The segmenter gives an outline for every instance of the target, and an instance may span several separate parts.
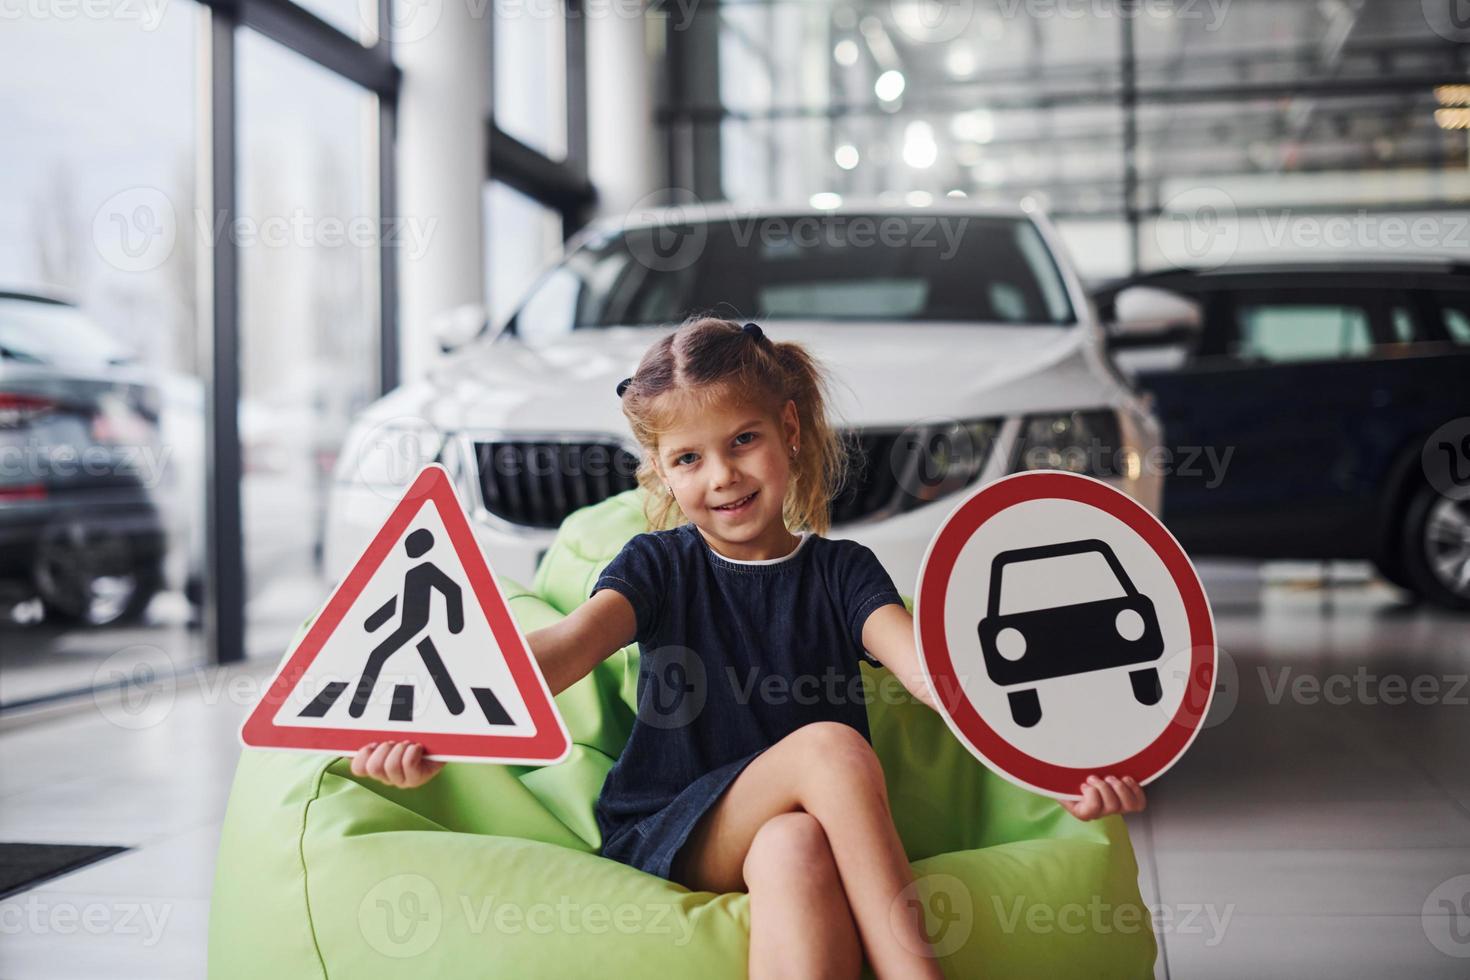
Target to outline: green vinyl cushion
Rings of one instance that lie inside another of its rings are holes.
[[[209,974],[217,980],[296,977],[392,978],[407,976],[515,978],[693,976],[706,980],[747,976],[749,896],[696,892],[603,858],[592,806],[633,724],[638,657],[636,645],[619,651],[556,698],[574,744],[565,762],[545,767],[450,763],[426,786],[405,791],[351,775],[347,758],[245,749],[239,763],[221,836],[209,925]],[[863,665],[873,743],[884,765],[895,821],[917,877],[912,898],[948,977],[1151,977],[1157,946],[1137,886],[1137,865],[1121,818],[1079,823],[1052,800],[1019,789],[990,772],[959,744],[937,714],[910,698],[888,671]],[[646,529],[637,490],[570,514],[539,567],[532,590],[500,578],[515,618],[527,633],[558,620],[587,597],[599,571],[632,535]]]

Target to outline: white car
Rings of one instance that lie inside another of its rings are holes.
[[[526,585],[565,515],[634,486],[639,455],[614,390],[652,343],[694,311],[758,321],[773,339],[806,344],[834,375],[834,414],[864,462],[833,506],[832,538],[852,538],[873,549],[903,593],[913,595],[924,550],[963,489],[1020,469],[1067,469],[1099,476],[1158,513],[1162,478],[1142,464],[1161,433],[1144,400],[1114,371],[1104,349],[1102,328],[1051,227],[1040,214],[947,201],[933,208],[675,208],[584,230],[508,321],[457,350],[425,380],[404,386],[370,407],[354,426],[337,466],[328,517],[326,571],[337,578],[346,573],[422,464],[440,459],[454,475],[492,570]]]

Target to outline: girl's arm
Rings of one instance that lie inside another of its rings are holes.
[[[868,652],[882,663],[922,702],[938,711],[918,658],[912,615],[902,605],[888,604],[870,614],[863,627],[863,643]],[[1091,775],[1079,789],[1083,798],[1078,801],[1060,801],[1062,806],[1077,819],[1086,821],[1115,814],[1140,812],[1146,805],[1146,797],[1142,788],[1132,777],[1100,776]]]
[[[614,589],[604,587],[559,622],[527,634],[527,642],[554,697],[585,676],[602,661],[633,641],[637,629],[635,612],[629,600]]]
[[[590,672],[595,666],[632,640],[636,631],[636,617],[632,606],[626,598],[612,589],[602,589],[557,623],[527,634],[526,639],[553,695],[557,695]],[[410,740],[366,744],[354,757],[351,767],[353,775],[367,776],[400,788],[412,788],[425,784],[442,770],[444,761],[425,759],[422,745]]]
[[[918,657],[912,616],[904,606],[891,603],[880,607],[869,615],[863,627],[862,637],[864,648],[894,674],[916,698],[933,709],[939,709],[931,693]]]

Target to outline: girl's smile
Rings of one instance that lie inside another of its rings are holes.
[[[799,428],[795,402],[787,401],[776,417],[763,408],[738,401],[673,414],[680,422],[660,433],[656,457],[659,473],[683,514],[692,522],[717,554],[739,561],[772,559],[789,554],[799,539],[786,528],[783,511],[791,477],[792,447],[799,446]]]

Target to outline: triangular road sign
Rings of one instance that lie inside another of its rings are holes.
[[[433,463],[424,468],[276,674],[240,731],[241,742],[250,747],[352,754],[368,742],[406,739],[423,743],[430,758],[543,765],[563,760],[570,750],[570,738],[536,662],[481,551],[446,469]]]

